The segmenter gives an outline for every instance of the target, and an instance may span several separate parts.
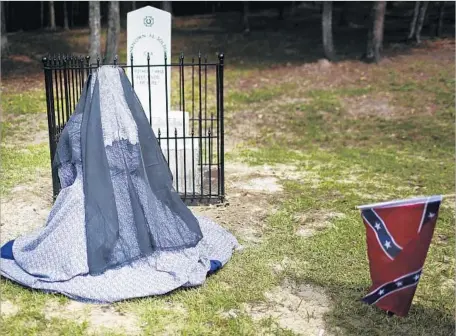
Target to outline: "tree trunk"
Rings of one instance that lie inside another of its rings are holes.
[[[3,34],[6,34],[6,22],[5,7],[5,3],[3,0],[1,3],[1,9],[0,7],[1,13],[1,33],[3,37]]]
[[[56,30],[55,15],[54,5],[54,1],[49,1],[49,28],[52,30]]]
[[[117,53],[118,47],[118,42],[120,30],[119,1],[110,1],[109,4],[108,23],[108,27],[106,43],[106,63],[112,63]]]
[[[100,19],[100,1],[89,1],[89,26],[90,30],[89,47],[89,54],[92,61],[96,60],[98,56],[101,56],[101,49],[100,32],[101,28]]]
[[[69,16],[69,23],[70,27],[74,27],[74,8],[75,2],[72,1],[71,4],[71,8],[70,6],[71,10]]]
[[[415,33],[416,28],[416,24],[418,17],[420,5],[420,1],[416,1],[415,4],[413,16],[410,26],[408,38],[407,38],[408,40],[412,39]]]
[[[380,62],[380,54],[382,47],[383,40],[384,20],[386,5],[386,1],[377,1],[373,3],[372,9],[370,13],[370,22],[368,31],[367,44],[367,48],[365,58],[369,61],[375,60],[376,62]]]
[[[423,27],[424,22],[429,1],[423,1],[421,6],[419,16],[415,33],[415,40],[417,43],[421,43],[421,31]]]
[[[334,52],[333,40],[332,31],[332,1],[324,1],[323,4],[322,20],[322,24],[323,46],[325,55],[328,60],[333,61],[335,57]]]
[[[40,28],[43,29],[44,27],[44,2],[42,1],[40,1]]]
[[[384,21],[386,5],[386,1],[377,1],[374,6],[375,6],[375,20],[373,26],[373,40],[372,45],[373,43],[374,58],[377,63],[379,62],[381,57],[380,55],[382,48],[383,43]]]
[[[249,3],[248,1],[244,1],[243,4],[243,16],[244,32],[248,32],[250,31],[249,20]]]
[[[442,36],[443,25],[444,13],[445,1],[441,1],[440,4],[439,9],[439,13],[437,31],[437,36],[440,37]]]
[[[7,20],[6,22],[7,16],[9,19],[9,14],[8,16],[9,10],[9,5],[8,1],[4,1],[4,5],[3,9],[4,9],[5,20],[5,24],[7,24]]]
[[[163,10],[169,12],[172,16],[172,2],[170,1],[162,1],[162,8]]]
[[[338,24],[340,26],[348,26],[349,22],[348,19],[348,15],[350,3],[349,1],[344,1],[342,8],[341,13]]]
[[[68,12],[67,3],[67,1],[63,1],[63,5],[64,25],[64,30],[69,30]]]
[[[373,24],[375,16],[375,4],[373,4],[369,13],[369,14],[365,16],[365,21],[367,20],[368,27],[367,38],[367,47],[365,55],[365,58],[369,61],[373,59],[374,57],[373,36]]]
[[[1,5],[0,9],[1,13],[1,45],[0,45],[2,54],[3,53],[7,53],[6,52],[8,48],[8,41],[6,33],[6,22],[5,5],[5,1],[1,1]]]

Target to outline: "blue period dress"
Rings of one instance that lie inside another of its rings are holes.
[[[62,188],[50,213],[45,226],[3,245],[0,269],[2,276],[28,287],[63,294],[78,301],[108,303],[130,298],[164,294],[180,287],[197,286],[203,284],[210,273],[226,264],[238,246],[237,240],[231,233],[207,218],[195,216],[182,201],[172,186],[172,176],[141,105],[122,69],[115,66],[102,66],[88,78],[81,97],[60,138],[53,164],[57,167]]]

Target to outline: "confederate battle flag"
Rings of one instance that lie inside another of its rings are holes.
[[[374,304],[379,308],[402,317],[408,314],[423,268],[424,263],[433,234],[437,219],[442,196],[426,197],[360,206],[361,214],[366,228],[367,248],[372,284],[368,294],[361,300],[368,304]]]

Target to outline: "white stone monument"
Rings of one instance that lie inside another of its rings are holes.
[[[127,13],[127,65],[131,66],[131,55],[133,55],[133,65],[139,65],[144,67],[133,67],[133,77],[130,69],[127,70],[127,74],[142,105],[148,119],[152,121],[152,127],[157,138],[159,129],[161,134],[161,147],[166,160],[169,151],[169,165],[174,178],[173,186],[183,193],[185,183],[187,187],[187,193],[192,193],[195,184],[195,194],[200,193],[201,187],[199,161],[200,150],[198,139],[193,140],[193,152],[189,129],[189,113],[184,111],[171,111],[171,66],[165,67],[165,52],[167,57],[167,64],[171,64],[171,13],[149,6]],[[147,61],[148,55],[150,59],[150,88],[149,83]],[[172,139],[177,128],[177,136],[181,138],[185,135],[188,139]],[[176,180],[176,163],[178,168]],[[176,158],[176,143],[177,145],[177,161]],[[184,171],[184,156],[186,169]],[[165,137],[171,137],[168,141]]]

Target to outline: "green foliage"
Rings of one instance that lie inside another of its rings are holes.
[[[17,115],[28,115],[40,113],[46,113],[46,105],[45,94],[44,90],[35,89],[25,92],[16,93],[8,94],[2,94],[1,104],[2,110],[4,114]]]
[[[13,186],[35,180],[38,173],[47,168],[50,170],[49,145],[45,144],[40,145],[31,145],[24,148],[13,147],[11,148],[3,146],[0,149],[2,164],[2,181],[0,189],[1,194],[4,196],[8,193]]]

